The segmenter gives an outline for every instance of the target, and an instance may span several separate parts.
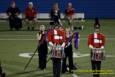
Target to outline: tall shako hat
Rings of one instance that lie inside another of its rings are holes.
[[[97,17],[95,18],[94,29],[100,29],[99,17],[98,19]]]

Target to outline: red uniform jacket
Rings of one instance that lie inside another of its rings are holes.
[[[58,50],[60,51],[56,50],[56,48],[57,47],[60,46],[60,48],[64,47],[65,45],[64,46],[65,42],[65,32],[64,31],[60,31],[55,29],[51,30],[48,32],[48,42],[50,45],[50,46],[52,53],[52,57],[55,58],[63,58],[64,54],[63,50]],[[51,48],[54,47],[55,48],[53,49]],[[54,46],[57,46],[55,47]]]
[[[75,11],[74,8],[70,9],[67,8],[65,11],[65,13],[67,16],[71,16],[74,15]]]
[[[103,34],[99,33],[93,33],[95,34],[90,34],[88,37],[88,47],[90,45],[94,47],[95,48],[100,48],[104,46],[105,44],[105,36]]]
[[[64,31],[60,31],[55,29],[48,32],[48,42],[52,42],[54,44],[61,45],[64,41],[65,43],[65,32]]]
[[[35,17],[37,13],[36,9],[34,8],[31,9],[27,7],[25,11],[26,18],[27,17]]]

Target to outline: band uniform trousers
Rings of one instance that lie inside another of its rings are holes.
[[[40,45],[38,49],[38,54],[39,58],[38,61],[39,59],[38,63],[39,61],[38,65],[39,63],[39,68],[42,70],[46,68],[47,60],[47,54],[48,50],[47,47],[47,42],[44,42],[44,43]]]
[[[91,64],[93,73],[93,77],[100,77],[100,73],[99,75],[100,72],[99,72],[101,69],[101,61],[97,61],[91,60]],[[96,69],[97,71],[98,72],[95,71]],[[92,51],[91,54],[92,56]]]
[[[52,58],[53,66],[53,77],[60,77],[60,72],[61,74],[60,70],[61,72],[61,58]]]
[[[65,58],[63,60],[62,69],[62,73],[66,72],[67,68],[66,65],[67,67],[66,63],[67,57],[68,59],[70,72],[73,68],[73,56],[72,45],[71,44],[66,48],[65,49],[64,53],[65,51]]]

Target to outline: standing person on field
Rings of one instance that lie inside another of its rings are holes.
[[[91,63],[92,67],[93,77],[100,77],[101,64],[101,60],[102,61],[104,57],[104,53],[105,39],[105,35],[100,32],[100,28],[99,27],[95,27],[95,29],[94,33],[89,35],[88,38],[88,45],[91,50]]]
[[[25,13],[25,17],[27,24],[28,27],[27,28],[28,30],[32,29],[30,30],[34,30],[35,25],[37,18],[37,11],[34,6],[33,3],[34,2],[29,2],[27,7],[26,7],[25,11],[24,15]]]
[[[49,48],[51,51],[51,55],[53,66],[53,77],[60,77],[61,69],[62,62],[61,64],[61,62],[65,55],[64,53],[65,41],[65,33],[64,29],[60,26],[58,27],[56,27],[48,32],[48,40]]]
[[[62,69],[62,73],[68,72],[67,71],[67,63],[66,62],[68,61],[66,61],[68,58],[69,68],[69,73],[72,73],[73,65],[73,54],[72,43],[73,35],[71,31],[71,28],[66,28],[66,33],[65,31],[66,35],[66,45],[64,50],[65,56],[64,60],[63,58]]]
[[[38,61],[39,59],[38,64],[39,64],[38,68],[42,70],[44,70],[46,68],[47,60],[47,55],[48,51],[47,44],[47,39],[46,41],[47,37],[47,32],[45,32],[45,27],[46,26],[42,25],[40,26],[40,30],[37,34],[37,39],[39,44],[38,49],[38,57],[39,57]]]

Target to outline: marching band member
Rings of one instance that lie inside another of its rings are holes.
[[[66,63],[66,59],[68,58],[69,66],[69,72],[72,73],[72,69],[73,70],[78,68],[73,64],[73,53],[72,42],[74,39],[74,46],[77,50],[79,46],[79,39],[80,35],[79,37],[79,32],[76,32],[72,33],[72,31],[70,27],[68,28],[66,28],[66,44],[64,52],[65,50],[65,58],[63,60],[62,69],[62,73],[66,73],[64,72],[68,71]]]
[[[64,56],[64,52],[65,42],[65,33],[64,29],[60,26],[58,27],[56,27],[48,32],[48,39],[49,49],[51,50],[51,54],[53,65],[53,77],[60,77],[61,65],[61,61]]]
[[[62,73],[68,72],[67,71],[67,67],[66,60],[68,57],[69,67],[69,72],[72,73],[73,65],[73,56],[72,43],[73,35],[70,28],[66,28],[66,45],[64,50],[65,54],[65,58],[63,60],[62,69]]]
[[[88,45],[91,50],[91,61],[92,67],[93,77],[100,77],[100,73],[99,75],[101,68],[101,61],[102,61],[104,57],[104,53],[105,39],[105,35],[101,33],[100,32],[100,28],[99,27],[95,27],[95,32],[94,33],[89,35],[88,38]]]
[[[47,58],[48,49],[47,48],[47,39],[46,41],[47,36],[47,32],[45,32],[45,27],[46,26],[42,25],[40,26],[40,30],[37,34],[37,39],[39,43],[38,49],[39,63],[39,67],[42,71],[43,70],[46,68]]]
[[[80,35],[79,32],[74,32],[74,45],[75,49],[77,49],[78,51],[80,39]]]

